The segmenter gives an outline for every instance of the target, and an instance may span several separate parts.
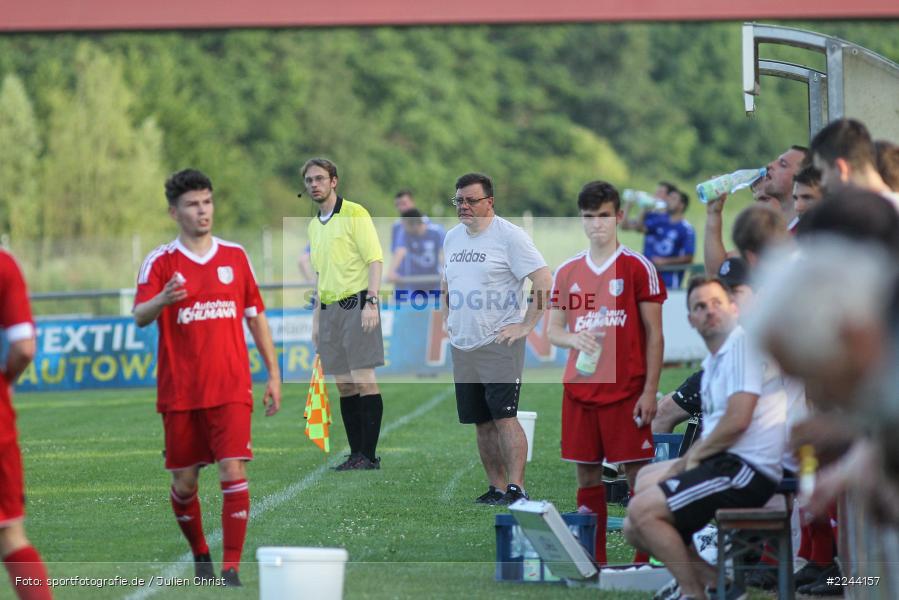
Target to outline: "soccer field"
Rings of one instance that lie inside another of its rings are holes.
[[[335,473],[328,468],[342,460],[346,445],[337,402],[333,402],[335,424],[330,455],[323,454],[303,436],[306,385],[285,385],[283,410],[268,419],[256,408],[253,440],[256,459],[249,466],[252,511],[241,574],[245,586],[241,591],[188,587],[56,587],[56,598],[219,598],[257,598],[256,549],[261,546],[346,547],[350,557],[345,588],[347,598],[644,598],[648,594],[600,594],[595,590],[571,590],[555,585],[494,583],[494,515],[505,508],[476,505],[471,501],[487,487],[475,448],[474,427],[458,425],[452,385],[428,382],[383,385],[385,411],[379,452],[383,461],[381,471]],[[172,515],[168,495],[170,476],[162,469],[162,426],[155,409],[155,389],[19,395],[15,398],[26,471],[29,536],[47,561],[51,577],[125,578],[193,578],[188,548]],[[520,409],[538,412],[533,462],[528,465],[526,484],[533,499],[550,499],[562,512],[574,510],[574,467],[559,460],[560,385],[524,384]],[[208,468],[201,475],[200,493],[205,527],[217,568],[221,559],[220,511],[221,495],[215,470]],[[633,554],[618,532],[609,535],[609,555],[611,562],[628,562]],[[670,391],[691,371],[685,368],[664,370],[661,389]],[[0,598],[12,597],[9,582],[0,581]],[[623,509],[610,506],[610,516],[623,516]]]

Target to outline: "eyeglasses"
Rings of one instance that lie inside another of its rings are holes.
[[[454,207],[458,207],[461,205],[465,205],[473,207],[479,203],[484,200],[491,196],[481,197],[482,198],[471,199],[455,197],[451,198],[450,201]]]
[[[308,186],[315,182],[320,184],[330,180],[330,177],[328,176],[319,175],[314,177],[306,177],[303,182]]]

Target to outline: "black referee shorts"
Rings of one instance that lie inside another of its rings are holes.
[[[377,328],[367,333],[362,330],[361,312],[365,304],[366,291],[362,291],[337,302],[321,306],[319,318],[319,340],[317,350],[321,358],[324,374],[347,374],[352,370],[372,368],[384,365],[384,349],[380,318]]]
[[[517,416],[521,379],[523,369],[525,349],[525,337],[510,345],[493,343],[468,351],[463,351],[451,346],[458,416],[461,424],[476,424],[499,419]]]

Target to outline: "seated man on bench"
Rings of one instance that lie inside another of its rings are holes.
[[[763,506],[773,494],[782,474],[781,460],[785,444],[786,397],[779,369],[756,349],[737,322],[739,310],[728,287],[719,278],[692,278],[687,293],[689,321],[703,338],[710,353],[704,361],[701,391],[704,428],[701,440],[684,456],[676,460],[656,463],[645,468],[638,477],[635,496],[630,501],[623,532],[629,543],[663,561],[677,581],[680,590],[669,597],[706,599],[705,586],[715,587],[716,569],[700,558],[690,542],[692,534],[712,519],[719,508],[751,508]]]

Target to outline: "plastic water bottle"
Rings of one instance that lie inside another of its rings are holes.
[[[624,189],[622,192],[622,197],[624,201],[634,203],[641,209],[661,211],[667,209],[667,203],[644,191],[629,189]]]
[[[523,539],[523,581],[539,581],[542,579],[541,574],[541,560],[539,555],[527,539]]]
[[[700,200],[704,204],[720,196],[725,193],[733,193],[749,186],[757,180],[765,176],[767,169],[763,167],[762,168],[738,170],[730,174],[723,175],[701,183],[696,186],[697,193]]]
[[[590,332],[594,337],[599,346],[598,350],[592,354],[579,351],[579,354],[575,364],[575,369],[579,374],[587,376],[591,375],[595,372],[597,365],[602,353],[602,344],[605,332],[599,328],[590,328]]]
[[[510,559],[515,560],[522,557],[522,541],[523,535],[519,526],[518,525],[514,525],[511,530]]]

